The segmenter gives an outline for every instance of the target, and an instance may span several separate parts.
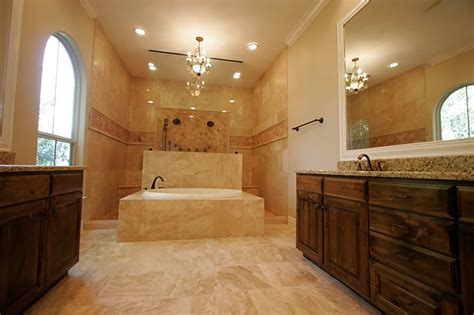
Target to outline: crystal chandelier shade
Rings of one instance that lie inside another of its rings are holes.
[[[191,95],[192,96],[196,97],[200,95],[203,89],[204,89],[205,83],[204,81],[196,81],[198,80],[190,82],[188,81],[186,85],[186,86]]]
[[[370,76],[366,73],[361,70],[357,64],[357,61],[359,61],[359,58],[354,58],[352,60],[354,64],[352,71],[352,73],[345,73],[346,88],[350,93],[354,94],[358,94],[359,92],[364,90],[368,88],[368,87],[367,83]]]
[[[189,53],[186,59],[187,67],[188,71],[192,74],[194,78],[200,78],[208,74],[211,68],[210,59],[202,54],[200,45],[203,40],[203,37],[195,37],[198,42],[198,46],[193,54]]]

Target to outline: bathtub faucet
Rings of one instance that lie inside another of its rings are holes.
[[[155,189],[155,187],[157,179],[160,179],[162,183],[163,181],[164,183],[164,180],[162,176],[156,176],[153,181],[151,186],[150,189]],[[160,186],[159,186],[158,188],[164,188]]]

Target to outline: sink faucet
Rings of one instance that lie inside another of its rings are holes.
[[[162,182],[164,182],[164,180],[162,176],[156,176],[153,181],[151,186],[150,189],[155,189],[156,182],[159,178],[161,181]],[[159,186],[158,188],[164,188],[160,186]]]
[[[371,161],[368,155],[366,154],[360,154],[357,158],[359,159],[357,160],[361,160],[365,157],[367,160],[367,167],[368,171],[372,171],[374,170],[372,166]]]

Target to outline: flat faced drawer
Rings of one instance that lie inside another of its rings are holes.
[[[297,178],[297,190],[301,190],[309,192],[320,193],[322,193],[322,183],[323,177],[319,176],[309,175],[299,175],[298,173]]]
[[[48,197],[50,188],[50,179],[49,175],[9,175],[7,176],[0,176],[0,207],[24,202],[37,200]]]
[[[352,179],[344,178],[328,177],[324,177],[324,195],[357,201],[362,202],[367,202],[367,184],[366,186],[367,180],[363,179]]]
[[[401,240],[446,254],[451,255],[455,255],[455,243],[456,237],[454,220],[448,220],[432,217],[424,216],[412,213],[388,209],[374,206],[369,206],[369,229],[380,233],[388,235]]]
[[[83,177],[82,172],[75,172],[73,173],[60,173],[52,175],[52,195],[56,195],[68,193],[78,191],[82,191],[83,181]]]
[[[371,262],[370,266],[371,292],[371,302],[387,314],[430,314],[434,315],[447,314],[459,314],[459,300],[455,297],[443,293],[409,277],[382,264]]]
[[[459,212],[459,220],[466,223],[470,223],[474,224],[474,187],[459,186],[457,189],[457,193]]]
[[[312,202],[317,203],[321,203],[322,198],[322,194],[298,190],[298,199],[306,200]]]
[[[438,289],[456,293],[458,290],[457,278],[458,280],[457,261],[455,258],[428,250],[381,234],[376,232],[370,231],[370,257],[427,284],[431,285]]]
[[[379,206],[387,207],[401,210],[417,212],[423,214],[448,218],[453,218],[455,202],[454,187],[450,185],[445,185],[401,183],[402,182],[392,183],[388,183],[376,180],[369,180],[369,204]]]

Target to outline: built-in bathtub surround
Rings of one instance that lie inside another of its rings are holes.
[[[159,175],[165,179],[164,185],[173,187],[196,188],[224,188],[242,190],[242,155],[230,153],[212,153],[190,152],[160,151],[144,151],[142,188],[149,188],[154,178]]]
[[[383,171],[406,172],[449,172],[474,173],[474,155],[467,155],[465,156],[452,156],[430,157],[401,158],[393,159],[373,159],[372,164],[374,167],[380,160]],[[359,161],[356,160],[352,161],[338,161],[338,170],[345,171],[357,171]],[[363,169],[366,169],[366,162],[362,160],[361,164]]]
[[[155,115],[156,119],[155,128],[155,141],[154,150],[171,151],[200,152],[208,152],[225,153],[229,152],[230,114],[221,112],[196,110],[170,109],[156,108]]]
[[[167,197],[165,193],[155,196],[145,191],[141,191],[120,200],[120,206],[118,228],[118,242],[125,242],[161,240],[192,239],[223,237],[252,236],[261,236],[264,232],[264,199],[244,192],[237,191],[238,195],[234,197],[211,197],[203,193],[201,197],[194,197],[190,200],[185,197],[173,196]]]
[[[15,162],[15,154],[14,152],[6,151],[0,151],[0,164],[14,164]]]

